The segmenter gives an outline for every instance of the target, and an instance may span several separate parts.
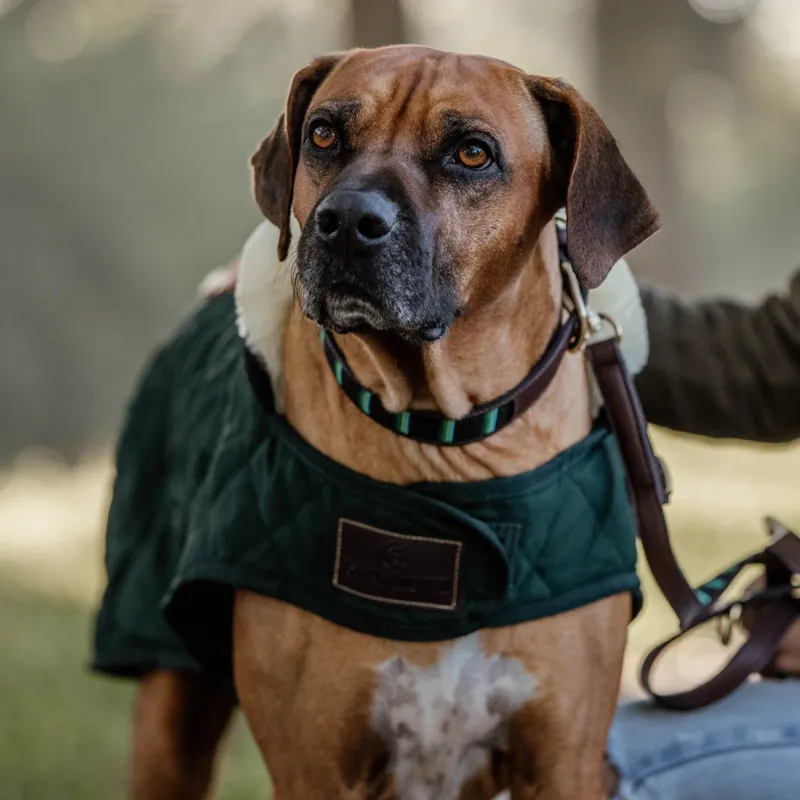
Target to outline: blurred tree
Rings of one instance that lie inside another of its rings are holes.
[[[30,14],[43,3],[27,0],[8,10],[0,0],[0,420],[0,465],[28,446],[41,446],[75,459],[91,442],[114,437],[125,402],[148,354],[175,326],[193,302],[197,285],[208,270],[230,258],[260,218],[249,191],[248,157],[278,115],[290,76],[311,54],[346,47],[348,33],[332,14],[326,24],[304,25],[268,5],[219,60],[199,65],[188,57],[213,35],[201,26],[194,36],[173,26],[175,14],[159,13],[160,1],[143,5],[140,24],[124,36],[63,60],[47,60],[32,46]],[[187,21],[211,16],[185,2]],[[46,32],[55,41],[62,31],[55,23]],[[230,11],[231,16],[253,5],[239,2]],[[127,6],[127,0],[105,0],[110,5]]]
[[[624,152],[643,181],[664,218],[664,230],[631,259],[642,280],[691,295],[723,294],[750,300],[780,285],[797,263],[798,240],[795,219],[800,193],[796,177],[800,162],[800,140],[796,139],[797,111],[787,99],[786,91],[773,91],[777,75],[758,61],[764,45],[748,18],[714,23],[700,15],[687,0],[643,4],[640,0],[597,0],[595,21],[598,106],[621,140]],[[704,0],[709,11],[723,5]]]
[[[598,0],[596,20],[597,32],[597,76],[602,112],[613,128],[627,131],[623,149],[647,188],[665,223],[664,228],[648,247],[646,262],[637,263],[638,271],[644,278],[672,288],[692,286],[696,282],[691,257],[697,250],[696,230],[691,209],[679,184],[679,173],[665,107],[671,87],[685,74],[696,71],[708,71],[728,82],[735,83],[730,43],[739,26],[734,24],[714,24],[698,15],[685,0],[644,4],[638,0]]]
[[[410,42],[409,23],[403,7],[402,0],[351,0],[352,44],[358,47],[376,47]]]

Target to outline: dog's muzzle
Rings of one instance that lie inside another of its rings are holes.
[[[434,269],[433,248],[428,245],[413,212],[380,189],[335,188],[319,202],[304,226],[298,248],[298,273],[303,312],[323,327],[341,333],[367,330],[388,331],[414,342],[433,341],[443,336],[456,314],[455,290],[438,285]]]

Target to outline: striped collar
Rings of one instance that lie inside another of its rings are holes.
[[[403,437],[424,443],[442,446],[461,446],[484,439],[506,427],[528,410],[550,384],[565,353],[574,346],[583,329],[582,317],[577,307],[582,307],[586,292],[580,292],[581,296],[577,303],[573,302],[566,319],[554,333],[543,355],[524,379],[512,389],[494,400],[477,406],[464,418],[452,419],[436,411],[426,410],[412,410],[396,413],[387,410],[377,394],[366,388],[358,381],[331,333],[321,328],[320,336],[327,360],[342,391],[362,413],[382,426]],[[571,297],[576,286],[566,247],[566,214],[562,211],[555,216],[565,296]]]

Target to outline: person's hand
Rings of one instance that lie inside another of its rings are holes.
[[[800,616],[797,617],[784,635],[778,647],[771,665],[772,671],[794,677],[800,677]],[[764,586],[764,580],[760,579],[751,584],[744,593],[746,597],[763,590]],[[756,613],[744,615],[742,621],[746,629],[751,629]]]

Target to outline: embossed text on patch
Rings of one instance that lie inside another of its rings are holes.
[[[362,597],[393,604],[449,610],[456,609],[462,548],[462,543],[427,537],[402,534],[379,529],[346,519],[339,519],[336,555],[334,567],[333,584],[340,589]]]

